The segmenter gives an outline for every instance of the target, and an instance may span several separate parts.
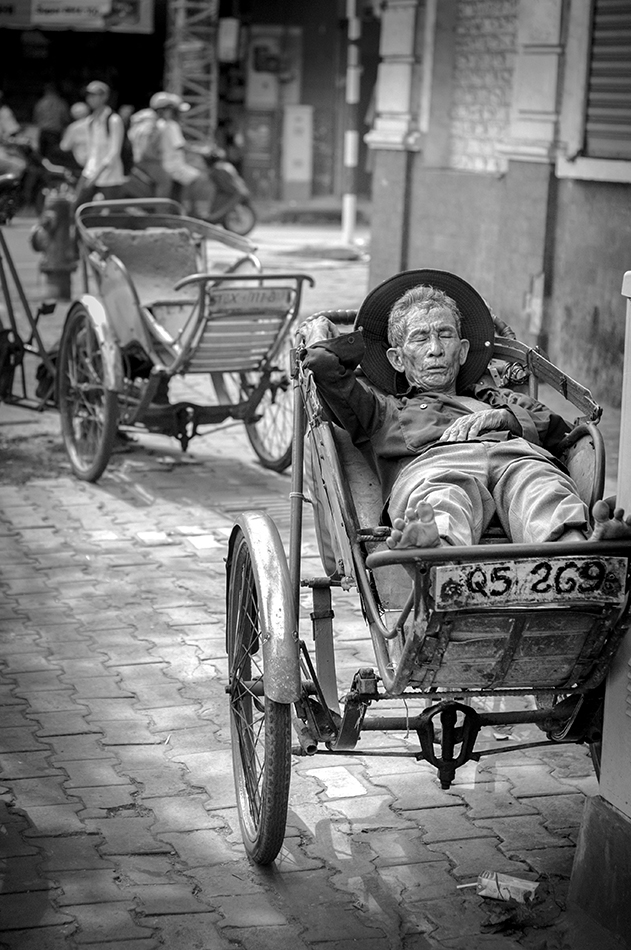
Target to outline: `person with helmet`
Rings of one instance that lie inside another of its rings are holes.
[[[160,144],[162,167],[174,183],[182,187],[182,200],[188,212],[195,216],[206,218],[210,216],[214,195],[214,189],[206,173],[188,163],[186,155],[186,142],[179,121],[179,116],[190,110],[190,105],[184,102],[179,95],[162,91],[152,95],[149,105],[158,116],[157,126],[160,134]]]
[[[174,182],[162,165],[162,152],[161,131],[158,125],[158,115],[153,108],[144,108],[131,115],[128,136],[133,149],[134,165],[130,176],[129,189],[140,189],[137,195],[134,190],[134,196],[143,197],[150,195],[159,198],[171,198]]]

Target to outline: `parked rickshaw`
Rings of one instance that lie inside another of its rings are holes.
[[[409,755],[434,765],[442,788],[449,788],[462,764],[498,750],[478,750],[475,743],[482,728],[534,722],[545,734],[541,743],[588,743],[598,772],[605,676],[629,623],[631,541],[538,544],[511,544],[498,528],[489,531],[479,546],[389,550],[384,541],[390,530],[379,522],[383,503],[376,473],[345,431],[326,419],[314,380],[295,351],[293,365],[295,404],[289,546],[287,554],[275,523],[263,511],[244,512],[238,519],[231,534],[227,567],[227,646],[234,774],[241,829],[246,850],[253,861],[265,865],[275,859],[283,843],[289,798],[293,725],[297,754],[357,754],[361,736],[368,731],[397,732],[418,737],[419,747]],[[579,421],[563,443],[563,459],[589,508],[604,491],[604,447],[597,424],[601,411],[589,392],[533,349],[508,336],[495,337],[493,369],[505,385],[514,379],[536,398],[540,381],[551,385],[578,409]],[[358,668],[350,682],[342,683],[337,675],[332,589],[338,597],[357,595],[374,651],[374,665]],[[324,568],[322,576],[301,576],[301,558],[306,452],[310,454],[309,476],[325,509],[314,511]],[[312,591],[311,644],[301,623],[300,588]],[[331,311],[323,314],[347,331],[362,321],[360,313]],[[370,754],[389,754],[383,743]]]
[[[291,460],[292,410],[288,362],[290,331],[298,315],[303,283],[314,283],[307,274],[264,272],[249,240],[184,214],[180,205],[169,200],[104,201],[82,205],[75,215],[86,292],[69,309],[61,339],[57,370],[57,389],[63,436],[74,473],[81,479],[95,482],[107,467],[118,429],[136,426],[177,438],[183,450],[203,428],[230,418],[244,421],[251,445],[264,466],[281,472]],[[169,384],[175,376],[205,376],[213,385],[215,399],[202,406],[185,399],[170,400]]]
[[[128,428],[140,428],[176,438],[184,452],[193,437],[228,419],[243,421],[250,442],[263,467],[282,472],[291,461],[293,403],[289,371],[291,329],[298,318],[303,284],[314,284],[309,274],[265,272],[250,240],[185,214],[177,202],[158,199],[130,199],[83,204],[76,212],[76,233],[84,293],[69,306],[59,345],[45,346],[40,319],[55,310],[56,301],[43,301],[33,313],[1,228],[16,212],[20,177],[0,175],[0,286],[9,326],[0,319],[0,399],[39,411],[59,407],[62,435],[73,471],[80,480],[96,481],[106,468],[118,438]],[[171,398],[171,382],[201,376],[204,403],[198,404],[180,392]],[[13,302],[17,296],[25,317],[26,334]],[[26,357],[33,357],[37,364],[33,373],[25,371]]]

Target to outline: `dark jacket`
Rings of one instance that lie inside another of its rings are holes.
[[[353,442],[365,452],[370,451],[381,480],[384,498],[388,495],[401,468],[436,442],[448,426],[457,418],[475,411],[456,396],[441,393],[423,392],[413,388],[401,396],[387,395],[374,387],[356,371],[365,350],[360,330],[329,340],[316,343],[305,351],[304,366],[313,372],[322,404],[332,419],[348,431]],[[553,455],[563,437],[572,428],[565,420],[529,396],[506,389],[497,389],[485,378],[466,393],[493,408],[509,408],[521,428],[521,437],[547,450]],[[481,441],[503,441],[516,436],[506,429],[485,432]]]

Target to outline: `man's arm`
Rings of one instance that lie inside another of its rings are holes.
[[[304,340],[310,341],[302,355],[303,365],[313,373],[321,402],[333,420],[347,430],[356,446],[370,441],[372,435],[382,424],[385,408],[385,398],[374,392],[358,380],[355,371],[364,353],[363,337],[360,330],[342,334],[327,318],[318,318],[301,325],[296,336],[298,346]],[[328,334],[328,338],[321,339],[323,333]]]

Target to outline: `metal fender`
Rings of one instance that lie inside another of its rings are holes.
[[[85,294],[69,309],[68,316],[78,304],[83,304],[90,318],[102,351],[104,363],[103,369],[105,386],[108,390],[121,392],[124,384],[124,378],[121,352],[110,325],[107,314],[102,302],[94,296],[89,294]]]
[[[230,537],[227,564],[227,575],[229,579],[236,538],[240,529],[248,542],[257,592],[262,633],[265,676],[265,695],[278,703],[293,703],[300,697],[300,684],[298,627],[295,615],[287,558],[276,526],[270,517],[263,512],[251,511],[241,515],[236,522]]]

